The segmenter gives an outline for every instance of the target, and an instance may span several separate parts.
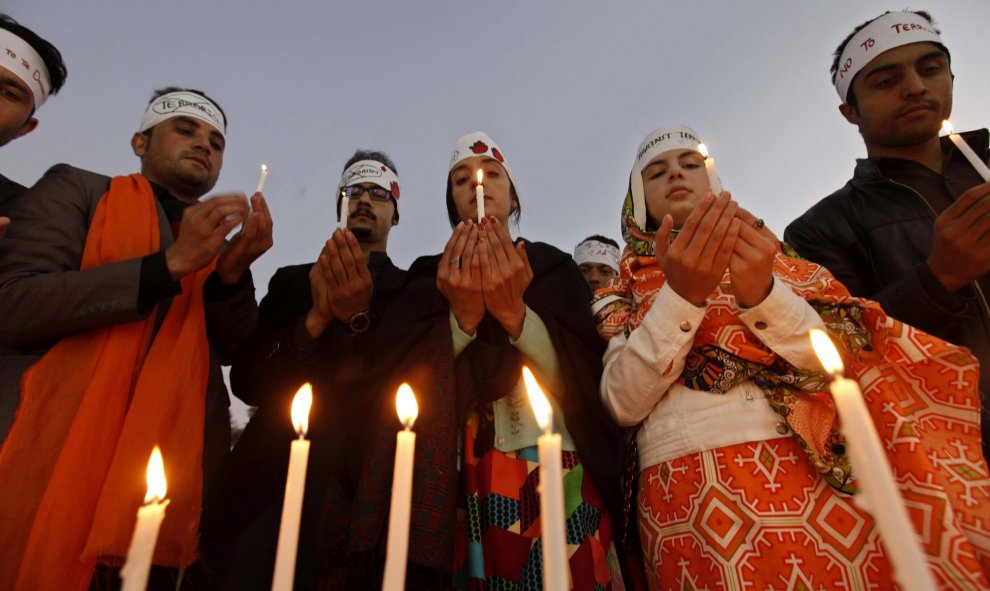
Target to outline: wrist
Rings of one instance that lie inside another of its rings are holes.
[[[173,281],[177,281],[191,272],[188,268],[188,265],[183,262],[180,256],[175,253],[175,244],[165,249],[165,262],[169,273]]]
[[[963,288],[968,282],[960,279],[949,273],[941,269],[929,258],[926,262],[926,264],[934,277],[947,291],[954,293]]]
[[[518,310],[514,310],[502,323],[503,327],[512,339],[517,339],[521,336],[525,321],[526,313],[526,308],[524,304]]]
[[[305,326],[307,331],[312,338],[317,338],[322,335],[329,323],[329,320],[325,318],[313,309],[311,309],[307,314],[305,320]]]

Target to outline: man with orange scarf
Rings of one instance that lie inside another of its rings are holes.
[[[29,354],[1,369],[0,384],[8,392],[20,382],[20,407],[0,452],[0,589],[86,589],[93,578],[116,578],[112,568],[122,564],[145,488],[143,474],[152,446],[159,445],[164,455],[170,503],[154,555],[154,564],[184,568],[195,562],[202,493],[229,446],[228,398],[219,369],[256,325],[257,311],[249,265],[272,245],[272,221],[263,197],[235,193],[200,200],[215,184],[222,166],[226,121],[223,111],[200,91],[171,88],[156,92],[130,145],[141,161],[141,173],[111,178],[62,164],[56,165],[29,191],[0,251],[0,340]],[[241,223],[244,227],[229,243],[224,237]]]

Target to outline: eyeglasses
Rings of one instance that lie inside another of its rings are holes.
[[[384,202],[389,200],[391,196],[391,192],[379,186],[365,187],[358,185],[354,185],[341,190],[341,197],[346,196],[349,189],[350,193],[350,199],[358,200],[366,192],[368,193],[371,200]]]

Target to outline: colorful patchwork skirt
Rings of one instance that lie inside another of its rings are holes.
[[[513,452],[501,452],[491,447],[489,429],[482,427],[483,435],[479,436],[480,415],[476,414],[467,422],[464,436],[458,528],[456,538],[454,587],[460,589],[495,591],[542,589],[542,571],[539,499],[537,492],[539,477],[537,447],[531,447]],[[563,468],[567,549],[572,587],[576,591],[611,590],[608,552],[612,539],[611,521],[595,486],[584,470],[577,453],[564,451]]]
[[[801,589],[896,589],[890,566],[873,519],[857,507],[852,498],[833,489],[812,469],[802,448],[792,437],[747,443],[697,453],[647,468],[641,472],[638,494],[638,523],[651,589],[729,590],[734,589],[759,591]],[[920,497],[908,500],[913,519],[924,522],[924,548],[941,589],[987,589],[987,581],[967,537],[953,525],[945,505],[929,505]]]

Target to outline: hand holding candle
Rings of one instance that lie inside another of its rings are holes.
[[[543,590],[548,591],[565,591],[570,588],[566,548],[562,462],[562,440],[560,434],[552,434],[552,410],[550,404],[529,368],[524,366],[522,372],[528,396],[538,423],[546,433],[538,439],[539,475],[539,485],[543,574]]]
[[[961,136],[953,131],[953,128],[948,119],[943,121],[942,131],[949,134],[949,138],[957,148],[967,159],[973,167],[985,181],[990,181],[990,167],[978,157],[972,149]]]
[[[393,473],[392,492],[389,517],[387,549],[382,587],[382,591],[400,591],[404,589],[408,548],[415,445],[416,438],[411,429],[418,415],[418,406],[413,392],[408,384],[401,384],[396,395],[396,408],[399,419],[405,428],[397,434],[397,443]]]
[[[165,498],[167,487],[164,471],[163,459],[159,447],[155,446],[150,456],[146,472],[147,488],[143,506],[138,509],[137,520],[125,564],[120,572],[122,583],[122,591],[143,591],[146,587],[155,548],[161,524],[165,516],[165,509],[170,502]]]
[[[892,565],[895,580],[906,590],[936,590],[936,586],[917,535],[912,526],[906,507],[898,489],[881,441],[857,383],[842,376],[843,364],[834,345],[826,333],[814,328],[810,334],[813,346],[825,370],[831,377],[830,389],[841,423],[841,429],[847,440],[851,466],[862,490],[857,494],[865,495]]]
[[[297,392],[293,400],[291,410],[292,423],[299,437],[291,443],[290,457],[275,563],[272,591],[290,591],[293,587],[303,496],[310,443],[305,437],[308,430],[308,418],[313,398],[311,385],[307,382]]]
[[[710,156],[706,146],[702,143],[698,143],[698,150],[705,159],[706,170],[710,186],[711,192],[716,196],[720,195],[722,189],[716,168],[714,158]]]
[[[481,169],[477,169],[477,175],[476,196],[477,218],[478,223],[481,223],[486,214],[485,211],[483,177],[483,173]]]

